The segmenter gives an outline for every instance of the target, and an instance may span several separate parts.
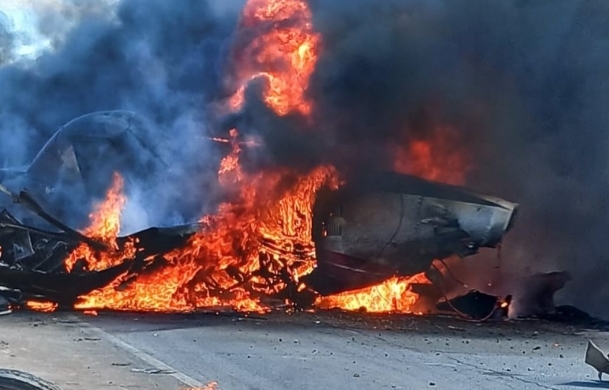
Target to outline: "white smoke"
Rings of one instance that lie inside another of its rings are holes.
[[[95,17],[113,18],[115,10],[119,0],[100,0],[92,1],[70,0],[3,0],[0,4],[0,65],[7,63],[34,61],[46,51],[52,51],[62,43],[70,30],[78,25],[84,18]],[[2,39],[3,35],[9,39]]]

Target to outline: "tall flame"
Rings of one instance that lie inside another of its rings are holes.
[[[116,242],[116,238],[120,230],[120,220],[121,214],[126,202],[126,198],[123,193],[124,180],[120,174],[115,173],[113,177],[113,182],[106,195],[106,199],[95,206],[93,213],[89,215],[91,222],[89,226],[82,233],[87,236],[94,238],[108,245],[113,250],[107,253],[96,253],[91,247],[84,243],[71,252],[65,263],[67,270],[71,271],[79,259],[84,259],[88,270],[92,270],[99,271],[121,263],[127,257],[133,256],[134,252],[132,243],[128,243],[124,251],[118,251],[118,246]]]
[[[218,184],[233,196],[218,206],[216,213],[201,218],[202,231],[194,235],[185,247],[173,251],[160,259],[145,259],[157,265],[133,278],[124,275],[108,286],[84,296],[76,306],[80,309],[102,309],[156,311],[190,311],[198,308],[225,307],[245,311],[265,311],[269,307],[267,301],[292,283],[301,289],[300,278],[315,268],[315,249],[312,240],[312,210],[317,191],[323,186],[337,187],[340,183],[338,174],[332,166],[321,166],[304,173],[285,168],[252,173],[242,169],[241,146],[237,129],[231,129],[229,139],[213,139],[231,144],[231,152],[221,160],[218,172]],[[306,95],[310,76],[314,72],[322,39],[313,29],[311,12],[305,0],[248,0],[242,14],[232,58],[235,68],[230,75],[236,92],[228,101],[231,110],[240,110],[244,102],[244,91],[251,80],[261,78],[266,81],[262,99],[277,115],[297,114],[309,118],[314,106]],[[409,142],[404,146],[392,146],[395,170],[412,174],[429,179],[461,185],[469,168],[469,161],[456,149],[454,129],[446,126],[433,129],[430,137]],[[118,264],[125,258],[132,258],[135,253],[133,242],[119,250],[116,239],[120,229],[120,216],[125,203],[122,177],[117,174],[104,202],[100,203],[91,216],[91,224],[83,233],[107,244],[113,250],[97,253],[84,244],[74,249],[66,263],[68,270],[73,270],[79,259],[84,259],[89,270],[100,270]],[[396,277],[368,288],[317,299],[316,304],[319,308],[365,309],[371,312],[411,312],[418,296],[410,290],[411,283],[428,283],[424,274],[411,277]]]
[[[254,32],[255,37],[246,43],[244,47],[235,47],[234,55],[237,68],[235,77],[238,87],[237,92],[231,97],[229,104],[234,111],[240,109],[244,100],[244,90],[249,81],[256,78],[265,78],[267,83],[263,93],[264,102],[280,116],[295,112],[307,117],[311,113],[312,104],[306,97],[306,90],[317,61],[317,53],[321,40],[320,35],[313,30],[311,13],[305,0],[248,0],[244,8],[239,28],[240,37]]]
[[[312,208],[316,192],[323,185],[337,186],[337,174],[332,167],[319,167],[304,175],[296,174],[287,170],[249,174],[242,173],[239,163],[240,149],[235,139],[233,143],[233,152],[222,161],[219,172],[219,182],[226,186],[238,186],[239,190],[235,200],[220,205],[216,214],[205,217],[202,221],[205,227],[203,231],[192,238],[186,247],[174,251],[166,256],[167,264],[151,273],[146,273],[131,281],[118,280],[110,286],[87,295],[77,307],[81,309],[98,308],[156,311],[182,311],[219,306],[224,306],[243,311],[264,311],[267,307],[260,301],[260,296],[269,296],[280,291],[290,280],[297,281],[300,276],[314,268],[314,245],[312,241]],[[237,130],[232,130],[233,140],[237,135]]]

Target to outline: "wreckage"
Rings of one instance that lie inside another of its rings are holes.
[[[166,174],[170,169],[159,148],[162,133],[136,114],[123,111],[93,113],[79,118],[60,128],[44,147],[27,169],[4,169],[0,188],[6,196],[0,216],[0,293],[17,306],[28,301],[48,301],[70,308],[84,295],[108,285],[119,278],[126,283],[151,269],[162,267],[167,253],[184,245],[195,234],[204,232],[200,223],[167,227],[150,227],[116,240],[119,251],[130,242],[135,243],[135,251],[117,265],[98,271],[88,270],[85,264],[77,262],[71,270],[66,265],[66,259],[77,246],[84,244],[96,251],[108,251],[107,244],[86,236],[70,226],[82,226],[92,203],[101,197],[109,185],[113,172],[119,172],[128,181],[145,187],[151,175]],[[478,249],[496,247],[513,225],[518,205],[501,199],[478,194],[464,188],[427,181],[416,177],[387,172],[375,172],[360,175],[337,190],[325,189],[319,192],[315,203],[312,234],[317,262],[313,271],[302,279],[310,293],[323,296],[366,287],[395,276],[411,276],[425,271],[433,286],[438,276],[430,271],[434,260],[456,256],[463,257],[477,253]],[[303,290],[288,284],[290,292],[277,294],[310,306],[315,300],[299,299],[296,295]],[[431,289],[419,285],[419,293]]]
[[[361,176],[339,190],[320,195],[317,204],[314,236],[318,266],[307,282],[320,292],[327,294],[364,287],[379,282],[395,275],[412,275],[429,270],[433,260],[447,258],[455,255],[463,257],[475,254],[482,247],[492,248],[501,242],[503,235],[512,227],[517,205],[500,199],[475,194],[466,189],[427,181],[413,176],[379,172]]]
[[[66,258],[79,244],[85,243],[96,250],[108,250],[106,244],[93,240],[68,226],[73,225],[79,226],[87,219],[91,204],[102,197],[111,182],[113,173],[118,171],[127,179],[144,188],[152,175],[166,170],[168,165],[162,159],[158,142],[163,139],[162,134],[154,131],[153,125],[134,113],[123,111],[114,111],[89,114],[73,120],[58,130],[39,152],[32,163],[26,169],[5,169],[0,172],[2,180],[0,188],[5,196],[0,204],[4,208],[0,214],[0,285],[6,289],[1,293],[13,301],[21,302],[38,299],[71,306],[79,296],[106,285],[127,272],[136,270],[141,271],[143,258],[162,254],[185,243],[187,237],[199,229],[197,224],[167,228],[150,228],[117,240],[119,248],[129,241],[138,242],[137,255],[118,266],[97,272],[68,272],[65,265]]]

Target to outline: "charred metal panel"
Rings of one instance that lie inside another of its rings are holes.
[[[352,284],[354,288],[363,287],[359,273],[383,274],[385,278],[392,275],[410,275],[426,271],[434,259],[442,259],[453,255],[466,256],[476,253],[480,247],[493,247],[500,243],[513,218],[517,205],[500,199],[477,195],[466,189],[427,181],[415,177],[390,173],[377,173],[347,186],[342,190],[321,195],[316,206],[314,236],[316,245],[318,264],[317,274],[323,274],[331,280],[327,289],[317,283],[316,288],[331,294],[335,289],[343,290]],[[368,284],[373,284],[377,278],[371,277]]]

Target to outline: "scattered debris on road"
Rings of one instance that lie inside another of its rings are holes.
[[[164,374],[169,375],[177,373],[173,370],[163,369],[150,368],[146,369],[135,368],[132,368],[131,371],[132,372],[150,374]]]

